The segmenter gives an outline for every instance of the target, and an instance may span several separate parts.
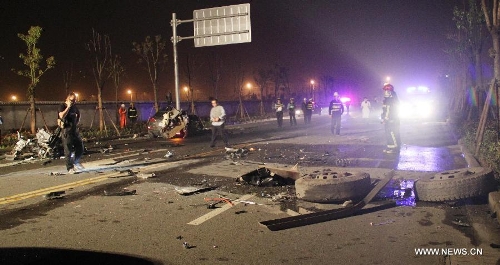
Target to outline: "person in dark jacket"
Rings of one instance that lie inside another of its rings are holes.
[[[135,124],[137,120],[138,115],[137,113],[137,109],[135,107],[133,102],[131,102],[129,107],[127,111],[127,115],[129,120],[131,124]]]
[[[387,143],[387,149],[384,150],[384,152],[389,154],[396,153],[396,154],[400,152],[401,145],[400,132],[400,120],[398,114],[399,100],[393,86],[387,82],[383,87],[384,93],[384,97],[383,102],[381,119],[384,126]]]
[[[275,112],[276,110],[276,115],[277,119],[278,127],[282,128],[283,118],[283,113],[284,107],[283,103],[282,103],[280,98],[278,98],[274,106]]]
[[[74,174],[84,169],[80,162],[80,158],[82,157],[84,149],[83,142],[79,134],[77,126],[80,120],[80,113],[75,104],[76,102],[76,94],[72,92],[67,95],[66,102],[60,105],[58,113],[58,123],[62,129],[61,134],[64,151],[66,162],[66,167],[68,171],[68,174]]]
[[[344,107],[339,97],[339,96],[338,92],[334,92],[334,97],[332,101],[330,102],[329,107],[329,114],[331,117],[331,130],[332,134],[336,135],[340,135],[341,121],[341,117],[344,112]]]
[[[290,124],[292,126],[297,125],[297,123],[295,115],[296,110],[295,109],[295,103],[294,98],[290,98],[290,100],[287,106],[288,112],[289,110]]]
[[[311,97],[308,102],[307,100],[306,107],[306,109],[304,115],[306,118],[306,124],[310,124],[311,122],[312,115],[314,107],[313,97],[312,99]]]

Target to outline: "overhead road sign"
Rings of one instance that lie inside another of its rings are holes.
[[[245,4],[235,5],[197,10],[193,11],[194,29],[194,41],[195,47],[211,46],[241,43],[251,42],[250,3]]]

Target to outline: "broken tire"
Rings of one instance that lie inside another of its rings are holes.
[[[322,203],[337,202],[362,198],[370,191],[371,186],[371,182],[369,174],[364,172],[338,172],[333,171],[329,172],[325,172],[321,175],[315,176],[308,176],[300,178],[295,181],[296,197],[305,201]]]
[[[417,198],[422,201],[441,201],[456,200],[480,196],[488,194],[491,191],[495,190],[495,181],[493,173],[491,169],[480,167],[475,167],[471,168],[466,168],[441,172],[418,180],[415,184],[415,189]]]

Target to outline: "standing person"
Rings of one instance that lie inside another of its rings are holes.
[[[369,119],[370,115],[371,105],[370,100],[369,102],[368,98],[364,97],[364,98],[361,104],[362,114],[362,118],[365,119]]]
[[[120,128],[125,128],[126,124],[126,116],[127,110],[125,108],[125,104],[121,104],[120,108],[118,109],[120,120]]]
[[[290,125],[293,126],[293,125],[297,125],[297,123],[295,115],[295,105],[294,98],[290,98],[290,100],[287,106],[288,112],[289,110],[290,121]]]
[[[395,94],[394,88],[390,83],[386,83],[383,88],[384,92],[384,96],[382,108],[382,113],[381,118],[384,125],[385,132],[387,143],[387,148],[383,151],[390,154],[395,153],[400,153],[401,144],[400,133],[400,121],[398,115],[399,100],[396,93]]]
[[[307,100],[305,116],[307,116],[306,123],[306,124],[310,124],[311,122],[312,115],[314,106],[313,100],[311,97],[308,102]]]
[[[276,115],[277,119],[278,127],[282,128],[283,118],[283,113],[284,105],[282,103],[280,98],[278,98],[274,106],[275,112],[276,110]]]
[[[226,114],[224,109],[220,104],[219,106],[218,101],[217,99],[213,99],[211,100],[212,108],[210,112],[210,118],[212,126],[212,134],[210,147],[215,147],[215,142],[218,134],[219,135],[220,135],[225,145],[225,147],[229,147],[228,139],[227,134],[224,128]]]
[[[307,100],[308,99],[304,98],[302,103],[301,108],[304,118],[304,123],[307,124],[307,114],[306,116],[307,108]]]
[[[340,135],[341,121],[341,117],[344,112],[344,107],[339,97],[339,96],[338,92],[334,92],[334,99],[330,102],[329,107],[329,114],[331,117],[331,130],[332,134],[336,135]]]
[[[129,107],[127,111],[127,115],[129,120],[131,124],[135,124],[138,116],[137,111],[133,102],[131,102]]]
[[[80,164],[80,159],[83,154],[84,149],[83,142],[79,134],[77,126],[80,120],[80,113],[75,104],[76,102],[76,94],[72,92],[67,95],[65,103],[60,105],[58,113],[58,123],[62,129],[61,134],[63,147],[66,160],[66,167],[69,174],[74,174],[78,172],[78,170],[82,170],[85,168]],[[74,157],[71,156],[74,151]]]

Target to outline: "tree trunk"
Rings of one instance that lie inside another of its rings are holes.
[[[98,93],[97,95],[98,99],[98,103],[99,121],[99,127],[100,131],[103,131],[104,129],[104,117],[103,112],[102,95],[102,89],[99,85],[98,88]]]
[[[154,99],[154,107],[156,112],[160,111],[159,110],[158,98],[157,96],[158,92],[158,88],[156,82],[153,82]]]
[[[36,133],[36,112],[35,97],[33,94],[30,98],[30,121],[31,133],[34,134]]]

